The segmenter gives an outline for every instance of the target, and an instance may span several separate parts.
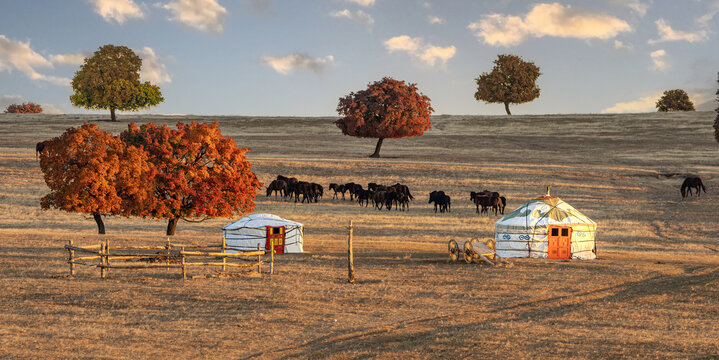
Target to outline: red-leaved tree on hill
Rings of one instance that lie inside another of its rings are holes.
[[[20,105],[16,104],[12,104],[7,107],[5,111],[7,113],[17,113],[21,114],[30,113],[41,113],[44,111],[40,105],[30,102],[28,103],[24,103]]]
[[[149,200],[138,204],[132,212],[136,215],[168,220],[167,235],[174,235],[176,224],[181,219],[188,221],[201,221],[214,217],[224,217],[251,212],[254,208],[254,200],[257,190],[261,186],[245,156],[248,148],[238,148],[232,139],[221,134],[217,124],[201,124],[193,122],[189,124],[178,123],[177,129],[170,129],[165,125],[145,124],[139,127],[132,123],[120,136],[123,141],[143,149],[146,153],[154,173],[153,185],[154,189]]]
[[[123,215],[130,215],[133,208],[139,203],[145,203],[152,177],[147,157],[143,151],[132,146],[128,146],[119,139],[108,132],[101,131],[95,124],[86,123],[78,128],[70,128],[60,136],[47,141],[40,157],[40,165],[46,183],[51,192],[41,199],[41,205],[43,209],[55,208],[70,212],[79,212],[93,215],[98,227],[98,234],[105,234],[105,227],[101,216],[110,214]]]
[[[380,149],[384,138],[399,138],[423,135],[425,131],[431,128],[430,115],[433,111],[428,97],[418,92],[416,84],[409,84],[386,77],[381,80],[368,85],[367,89],[354,92],[339,100],[337,111],[342,117],[335,122],[345,135],[360,137],[379,138],[375,150],[371,157],[379,157]]]

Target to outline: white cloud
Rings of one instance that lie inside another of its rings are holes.
[[[614,40],[614,48],[618,50],[623,50],[631,48],[629,46],[624,44],[622,41],[618,40]]]
[[[429,16],[428,19],[429,23],[432,24],[444,24],[445,22],[445,20],[436,16]]]
[[[180,22],[188,26],[207,32],[222,33],[224,29],[225,20],[227,12],[225,8],[218,4],[216,0],[176,0],[161,6],[172,13],[171,20]]]
[[[21,95],[12,94],[8,94],[10,95],[0,95],[0,112],[4,112],[10,104],[20,104],[23,98]]]
[[[371,30],[375,22],[371,15],[368,14],[361,10],[353,12],[347,9],[343,9],[345,10],[331,12],[329,15],[336,18],[346,18],[351,20],[359,24],[368,30]]]
[[[42,110],[43,108],[43,113],[48,114],[62,114],[66,112],[59,107],[52,104],[41,104]]]
[[[154,84],[162,84],[171,83],[172,79],[165,69],[165,65],[161,62],[161,58],[149,47],[144,47],[138,54],[142,60],[142,66],[140,74],[142,81],[148,81]]]
[[[629,113],[652,112],[656,110],[656,103],[663,93],[655,93],[648,96],[644,96],[639,99],[627,102],[621,102],[617,103],[613,106],[602,110],[602,113]]]
[[[266,56],[261,59],[263,65],[271,67],[277,72],[281,74],[286,75],[296,70],[310,70],[320,74],[322,72],[328,67],[334,63],[334,57],[330,55],[324,58],[313,58],[306,54],[298,53],[294,53],[284,57],[278,57]]]
[[[468,27],[476,37],[491,45],[508,47],[522,43],[528,36],[537,37],[550,36],[554,37],[588,39],[595,38],[606,40],[614,37],[621,32],[632,31],[630,25],[618,18],[602,13],[594,13],[575,9],[568,5],[557,3],[551,4],[536,4],[523,18],[519,16],[507,16],[500,14],[491,14],[483,16],[480,21],[470,23]]]
[[[620,102],[611,107],[602,110],[602,113],[633,113],[652,112],[657,111],[656,106],[657,101],[663,96],[663,92],[656,92],[646,96],[644,96],[636,100],[625,102]],[[690,99],[695,105],[710,101],[712,97],[710,93],[696,92],[689,92],[688,95]]]
[[[90,55],[83,53],[78,53],[76,54],[65,54],[49,55],[50,62],[57,65],[80,65],[84,64],[84,59]]]
[[[650,39],[647,43],[653,44],[670,41],[686,41],[691,43],[704,41],[708,39],[708,30],[704,29],[701,29],[694,32],[689,32],[677,31],[667,24],[664,19],[660,19],[655,22],[659,36],[659,39]]]
[[[105,21],[109,22],[113,20],[122,25],[126,20],[136,18],[143,18],[144,14],[139,7],[135,4],[133,0],[90,0],[94,6],[95,12],[102,16]]]
[[[66,86],[70,84],[70,79],[41,74],[35,68],[42,68],[49,69],[53,68],[53,64],[47,59],[30,48],[30,44],[8,39],[5,35],[0,35],[0,71],[8,71],[17,70],[23,73],[31,79],[44,81],[59,85]]]
[[[639,0],[609,0],[610,2],[615,4],[624,6],[636,12],[640,17],[644,17],[648,11],[649,5]]]
[[[662,49],[660,49],[650,53],[650,56],[652,60],[653,64],[652,68],[658,70],[666,70],[669,68],[669,64],[666,59],[666,51]]]
[[[403,35],[391,38],[384,42],[386,48],[391,52],[397,51],[406,52],[412,57],[423,62],[430,66],[434,66],[438,61],[443,65],[456,54],[456,50],[455,46],[441,47],[430,44],[424,44],[423,38],[413,38],[406,35]]]
[[[368,7],[374,6],[375,0],[345,0],[348,2],[357,4],[361,6]]]

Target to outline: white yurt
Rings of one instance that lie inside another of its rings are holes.
[[[596,259],[595,235],[597,224],[570,205],[557,197],[548,195],[535,198],[506,215],[495,223],[495,237],[497,254],[503,257],[522,257],[568,259],[572,258],[581,259]]]
[[[258,243],[262,249],[269,250],[272,244],[276,254],[291,253],[303,253],[303,224],[284,219],[276,215],[260,213],[251,215],[241,219],[222,228],[228,251],[246,251],[257,250]]]

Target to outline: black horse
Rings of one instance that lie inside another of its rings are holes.
[[[697,196],[701,196],[700,195],[702,189],[706,194],[706,190],[704,186],[700,177],[692,175],[685,178],[684,182],[682,183],[680,191],[681,191],[682,199],[692,195],[692,189],[693,187],[696,191]]]
[[[429,199],[428,203],[434,202],[434,211],[436,214],[438,207],[441,213],[445,212],[450,212],[451,206],[451,198],[442,191],[434,191],[429,194]]]

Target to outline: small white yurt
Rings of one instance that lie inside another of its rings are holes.
[[[270,246],[274,246],[275,254],[292,253],[303,253],[303,224],[284,219],[275,215],[262,213],[250,215],[235,222],[223,227],[223,234],[229,252],[233,251],[246,251],[257,250],[258,243],[262,249],[269,250]]]
[[[521,257],[567,259],[573,258],[580,259],[596,259],[595,235],[597,224],[577,210],[559,198],[547,195],[535,198],[506,215],[495,223],[495,237],[497,254],[503,257]]]

